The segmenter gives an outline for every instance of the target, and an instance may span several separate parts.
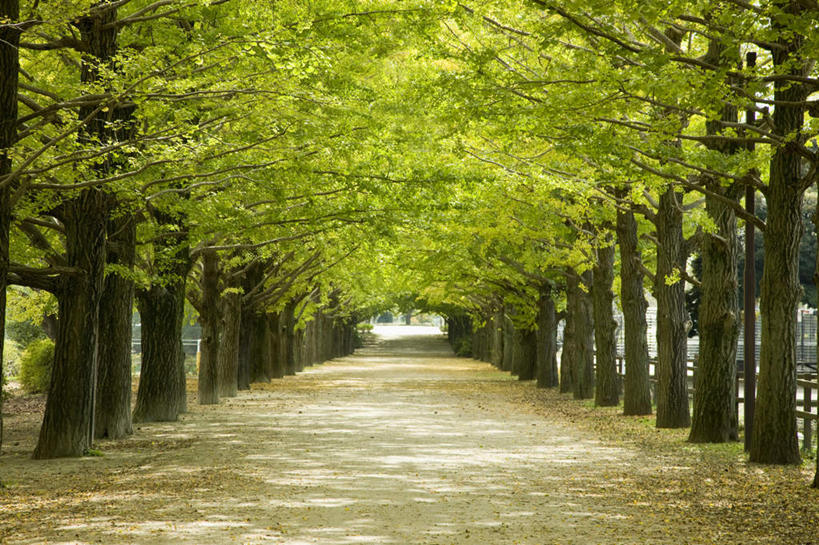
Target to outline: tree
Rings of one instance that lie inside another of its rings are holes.
[[[0,339],[5,339],[7,277],[9,270],[10,229],[11,219],[11,198],[14,188],[6,178],[12,171],[12,158],[9,151],[17,141],[17,120],[18,116],[17,95],[17,81],[19,69],[19,57],[18,48],[20,31],[16,26],[19,20],[19,2],[15,0],[3,0],[0,4],[0,73],[4,74],[0,88]],[[3,347],[0,343],[0,450],[2,450],[3,428],[2,414],[3,410]]]
[[[646,337],[647,326],[645,316],[647,305],[643,289],[643,273],[641,267],[641,257],[637,237],[637,225],[633,212],[619,209],[617,217],[617,227],[618,243],[621,259],[620,288],[622,309],[624,314],[625,358],[626,371],[624,381],[624,414],[629,415],[651,414],[652,408],[649,384],[649,372],[648,349]]]
[[[615,333],[617,324],[612,313],[614,296],[613,292],[615,248],[613,244],[604,242],[602,247],[597,248],[597,260],[594,267],[592,294],[593,299],[595,346],[595,406],[615,406],[619,405],[620,387],[620,380],[617,373],[616,356],[616,340]]]

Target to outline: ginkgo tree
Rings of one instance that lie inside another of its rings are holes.
[[[243,0],[73,1],[63,3],[0,1],[0,69],[11,75],[0,83],[0,289],[11,283],[56,293],[60,317],[53,379],[37,457],[83,454],[97,437],[130,434],[130,318],[135,298],[143,320],[144,359],[134,419],[173,420],[186,406],[180,335],[185,297],[198,309],[204,333],[198,401],[208,403],[348,348],[353,323],[372,312],[414,299],[449,316],[450,334],[480,357],[550,387],[559,376],[564,390],[606,406],[620,401],[614,366],[612,304],[616,290],[626,319],[625,414],[651,413],[644,290],[652,290],[658,302],[657,426],[689,425],[684,289],[691,252],[703,256],[700,356],[690,440],[729,441],[738,437],[734,384],[737,333],[736,250],[738,218],[765,230],[766,259],[762,293],[763,338],[759,396],[750,457],[757,462],[796,462],[793,331],[800,196],[816,180],[815,119],[816,5],[796,0],[756,4],[737,2],[556,2],[537,0],[515,3],[380,0],[258,3]],[[747,188],[763,192],[769,205],[766,223],[742,211],[741,196]],[[566,316],[560,374],[555,357],[557,321]]]

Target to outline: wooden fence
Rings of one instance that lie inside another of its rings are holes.
[[[813,441],[814,421],[819,421],[819,412],[814,412],[815,409],[819,409],[819,380],[816,373],[800,373],[797,378],[797,387],[796,398],[797,408],[796,413],[798,420],[801,420],[802,440],[802,448],[806,451],[813,449]],[[738,374],[736,384],[737,398],[736,403],[740,422],[744,413],[739,410],[739,405],[744,403],[744,377]],[[689,398],[693,400],[693,379],[696,367],[692,361],[687,365],[688,379],[688,388]],[[617,357],[618,375],[624,377],[624,362],[622,357]],[[652,387],[656,382],[654,371],[654,361],[650,361],[649,370]]]

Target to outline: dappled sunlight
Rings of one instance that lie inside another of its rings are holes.
[[[418,327],[391,327],[375,346],[352,356],[314,367],[297,376],[257,386],[216,408],[195,406],[176,423],[141,424],[133,439],[100,444],[104,457],[44,462],[15,459],[7,493],[26,498],[24,502],[3,503],[4,510],[20,521],[8,543],[35,543],[45,528],[55,541],[78,543],[269,543],[299,545],[445,543],[518,544],[612,542],[634,520],[617,501],[618,491],[629,483],[596,476],[614,474],[635,455],[631,451],[610,447],[522,410],[504,396],[507,391],[532,387],[512,380],[482,362],[453,358],[440,332]],[[618,543],[641,543],[643,538],[618,538]]]

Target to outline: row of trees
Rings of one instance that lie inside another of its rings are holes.
[[[369,260],[374,240],[411,212],[416,193],[432,189],[404,163],[392,165],[392,153],[410,154],[418,142],[404,136],[384,138],[408,116],[387,92],[374,102],[375,90],[399,74],[390,65],[408,41],[421,37],[433,13],[363,2],[361,8],[331,1],[297,5],[265,5],[243,0],[77,0],[57,3],[3,1],[0,5],[0,159],[0,323],[5,324],[6,295],[10,290],[31,316],[49,313],[32,294],[50,293],[57,304],[56,356],[35,458],[83,455],[98,437],[116,438],[131,433],[132,421],[174,420],[186,407],[181,333],[186,300],[195,307],[203,330],[198,402],[213,403],[254,383],[294,373],[304,365],[351,352],[356,318],[381,300],[365,291],[376,280]],[[131,412],[131,317],[136,306],[142,321],[142,369],[135,407]],[[385,38],[381,24],[415,28],[411,37]]]
[[[816,107],[819,4],[794,0],[751,3],[733,1],[653,3],[649,2],[553,2],[537,0],[511,6],[501,4],[461,5],[460,15],[448,21],[441,45],[462,67],[448,80],[459,105],[472,121],[462,143],[465,154],[502,172],[502,181],[482,188],[478,203],[459,215],[466,232],[430,237],[429,245],[443,252],[457,246],[458,259],[419,257],[419,271],[434,266],[448,271],[447,279],[426,287],[425,296],[469,310],[476,326],[473,347],[477,355],[529,378],[537,374],[543,386],[556,385],[553,339],[555,324],[564,315],[566,338],[559,374],[562,389],[605,405],[618,402],[614,376],[612,298],[616,292],[626,323],[624,413],[646,414],[653,410],[649,393],[644,288],[657,298],[657,426],[691,427],[690,440],[707,443],[738,439],[735,399],[736,354],[739,320],[738,289],[739,220],[763,233],[765,258],[761,285],[762,344],[755,418],[750,433],[750,460],[765,463],[797,463],[795,313],[801,290],[798,275],[802,199],[817,179]],[[686,282],[701,289],[698,323],[700,345],[693,411],[689,410],[686,380],[686,339],[690,326],[683,293]],[[700,280],[690,276],[687,263],[696,254],[703,260]],[[763,197],[768,209],[764,221],[753,213],[754,194]],[[591,364],[596,351],[596,378]]]
[[[658,302],[657,425],[690,428],[693,441],[728,441],[738,438],[734,384],[739,307],[737,301],[738,223],[763,232],[765,261],[761,282],[762,348],[750,459],[768,463],[796,463],[794,309],[799,298],[798,259],[803,195],[817,179],[816,108],[819,7],[811,0],[674,2],[661,6],[649,1],[480,3],[366,1],[263,5],[241,0],[79,1],[48,5],[0,1],[0,70],[9,75],[0,86],[0,279],[5,283],[54,292],[60,309],[55,372],[37,457],[79,453],[90,445],[94,406],[126,380],[127,322],[134,297],[143,317],[146,392],[154,369],[179,392],[163,404],[171,414],[181,405],[178,333],[184,299],[196,306],[205,333],[199,401],[212,402],[223,392],[276,374],[263,356],[235,359],[220,354],[277,352],[298,330],[334,319],[325,332],[351,327],[351,320],[419,292],[423,304],[457,317],[467,313],[478,327],[471,346],[478,355],[560,388],[604,405],[619,402],[613,367],[613,301],[618,301],[625,315],[626,367],[623,401],[626,414],[650,413],[644,291],[650,289]],[[701,343],[693,415],[686,392],[686,282],[702,290],[698,322]],[[566,348],[559,366],[554,355],[554,327],[566,318]],[[767,203],[764,221],[748,209],[757,194]],[[699,280],[688,275],[688,261],[697,254],[703,263]],[[99,419],[96,430],[128,429]]]

